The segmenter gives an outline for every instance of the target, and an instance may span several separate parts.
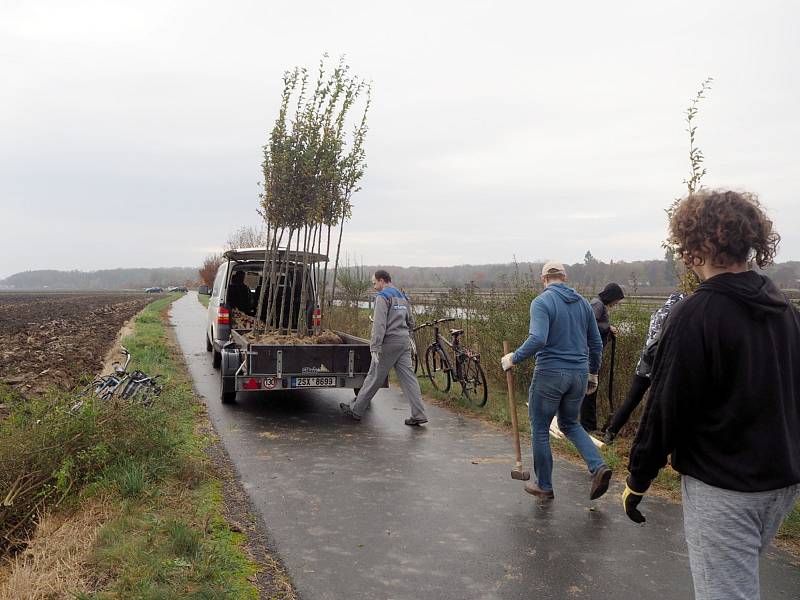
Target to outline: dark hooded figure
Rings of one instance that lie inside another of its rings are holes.
[[[612,282],[607,284],[601,292],[590,302],[598,327],[604,348],[609,340],[609,335],[615,336],[618,330],[609,323],[609,309],[617,305],[624,297],[624,293],[620,285]],[[596,407],[597,389],[593,393],[586,395],[581,406],[580,422],[586,431],[591,432],[597,430],[597,412]]]

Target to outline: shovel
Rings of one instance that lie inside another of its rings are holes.
[[[530,472],[523,469],[521,458],[520,436],[519,435],[516,403],[514,399],[513,380],[513,376],[510,368],[506,373],[508,391],[509,409],[511,415],[515,446],[516,456],[516,462],[514,467],[511,471],[511,475],[512,479],[526,481],[530,479]],[[503,341],[503,348],[504,355],[510,352],[508,341]]]
[[[616,335],[611,335],[611,351],[609,375],[608,388],[609,413],[604,425],[601,429],[602,431],[606,431],[614,414],[613,387],[616,346]]]

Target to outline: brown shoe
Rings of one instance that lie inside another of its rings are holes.
[[[554,492],[542,490],[536,483],[530,482],[526,483],[524,487],[526,492],[535,496],[548,499],[554,499]]]
[[[590,499],[593,500],[600,498],[607,491],[613,472],[607,465],[601,465],[592,476],[590,492]]]

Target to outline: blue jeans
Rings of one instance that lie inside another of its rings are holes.
[[[591,473],[595,472],[604,462],[598,450],[579,422],[580,407],[586,391],[589,373],[581,370],[536,369],[529,390],[529,413],[533,453],[533,462],[538,485],[542,490],[549,491],[553,490],[552,481],[553,460],[550,445],[549,428],[552,420],[557,414],[559,428],[574,445],[586,463]]]

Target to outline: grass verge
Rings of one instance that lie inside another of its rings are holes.
[[[210,299],[210,295],[200,294],[198,292],[197,296],[198,300],[203,306],[207,308],[209,304]]]
[[[225,520],[222,486],[205,451],[210,439],[198,431],[202,410],[172,346],[163,321],[166,310],[177,296],[173,295],[151,303],[135,321],[134,334],[123,341],[132,354],[132,366],[149,374],[160,373],[166,386],[151,408],[120,402],[88,402],[74,411],[75,396],[53,392],[50,396],[25,402],[12,398],[11,413],[0,430],[1,489],[21,490],[36,485],[30,498],[18,491],[16,506],[4,506],[2,537],[5,551],[14,552],[25,548],[40,521],[35,515],[55,512],[79,516],[88,506],[109,505],[109,519],[100,524],[83,560],[83,571],[92,574],[69,592],[80,600],[183,598],[258,598],[259,593],[252,581],[258,567],[245,553],[243,535],[232,530]],[[40,597],[40,590],[21,590],[13,572],[0,588],[0,597]],[[13,457],[2,451],[6,445],[18,448]]]

